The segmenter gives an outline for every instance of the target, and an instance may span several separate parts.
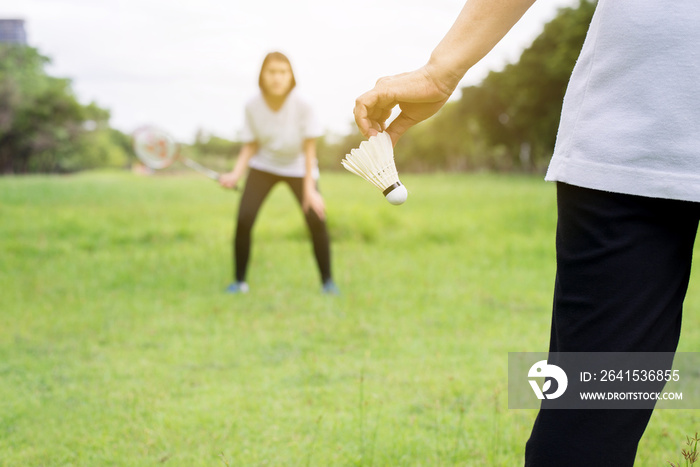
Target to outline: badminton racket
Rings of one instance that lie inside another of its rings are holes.
[[[203,166],[192,160],[181,155],[179,145],[168,132],[150,125],[141,127],[134,131],[133,136],[133,147],[138,159],[151,169],[158,170],[168,167],[176,160],[178,160],[188,167],[214,180],[219,180],[220,173]]]

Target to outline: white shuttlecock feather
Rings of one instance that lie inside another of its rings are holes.
[[[382,132],[361,143],[358,149],[354,149],[340,162],[344,168],[368,181],[380,189],[390,204],[397,205],[404,203],[407,198],[407,191],[404,185],[400,182],[395,164],[393,148],[390,136],[386,132]]]

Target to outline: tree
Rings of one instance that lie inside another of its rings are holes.
[[[46,74],[44,67],[50,61],[33,48],[15,44],[0,44],[0,173],[48,172],[74,170],[104,165],[108,163],[124,163],[128,155],[108,136],[114,132],[108,126],[109,112],[93,104],[82,106],[72,92],[70,80],[52,77]]]
[[[493,142],[504,142],[516,164],[525,169],[539,169],[547,165],[554,147],[563,99],[569,79],[587,32],[595,7],[595,1],[581,0],[579,7],[561,9],[557,17],[546,25],[542,34],[522,54],[518,63],[506,67],[503,71],[490,74],[483,84],[494,96],[500,107],[498,116],[491,114],[487,133]]]

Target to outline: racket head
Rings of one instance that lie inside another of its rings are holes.
[[[178,153],[178,145],[168,132],[154,126],[149,125],[141,127],[134,131],[132,137],[134,150],[138,158],[148,167],[152,169],[162,169],[171,165],[176,158]]]

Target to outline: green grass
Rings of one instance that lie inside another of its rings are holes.
[[[0,465],[5,466],[233,466],[266,465],[355,466],[520,465],[535,411],[507,410],[507,352],[547,349],[554,270],[555,191],[539,178],[479,175],[402,176],[411,193],[404,207],[389,206],[366,182],[347,174],[325,174],[320,183],[327,202],[336,280],[343,295],[323,297],[301,213],[285,187],[278,187],[264,206],[256,226],[248,295],[231,297],[222,292],[231,277],[230,242],[238,196],[196,175],[143,178],[124,173],[95,173],[63,177],[0,177]],[[656,411],[640,446],[637,466],[659,466],[678,459],[685,438],[699,430],[695,411]],[[688,293],[681,351],[696,351],[700,342],[700,285],[694,280]]]

